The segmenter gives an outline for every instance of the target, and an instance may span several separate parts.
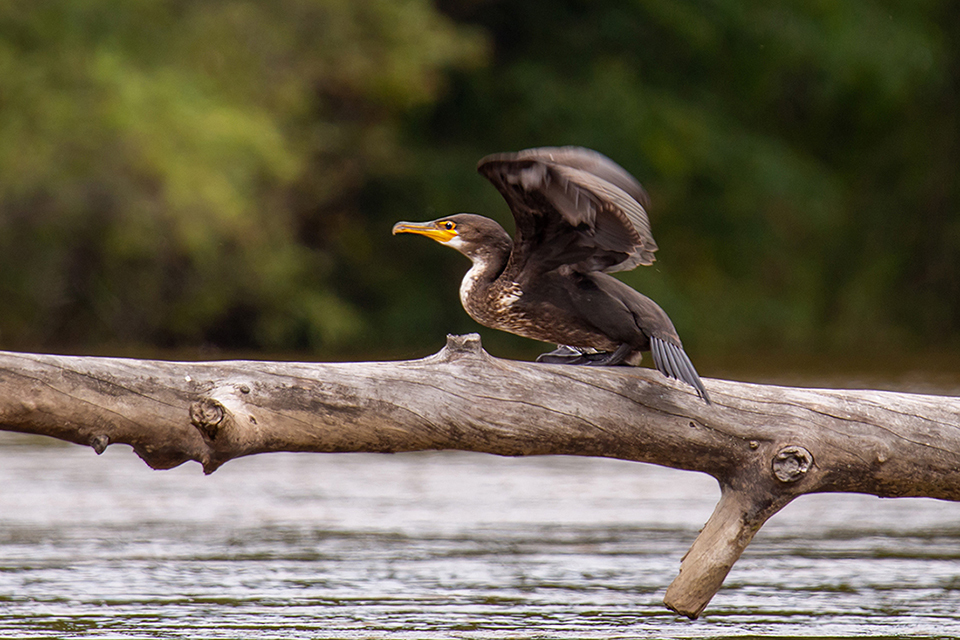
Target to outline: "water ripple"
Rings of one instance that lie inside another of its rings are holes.
[[[920,499],[887,500],[847,495],[803,497],[769,522],[735,567],[703,619],[692,622],[669,613],[662,605],[663,592],[719,495],[714,481],[703,476],[618,461],[570,458],[508,459],[468,454],[354,455],[269,455],[233,462],[207,479],[193,466],[160,473],[145,468],[129,451],[111,449],[100,459],[84,448],[0,447],[0,638],[435,638],[524,639],[801,637],[960,638],[960,505]]]

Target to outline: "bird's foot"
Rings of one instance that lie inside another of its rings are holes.
[[[623,343],[614,352],[602,352],[591,354],[589,360],[585,364],[596,366],[614,366],[624,364],[633,349],[630,345]]]
[[[596,355],[604,355],[598,354],[587,353],[577,348],[565,345],[558,345],[558,348],[553,351],[539,355],[536,360],[538,362],[552,364],[569,364],[576,365],[589,363],[588,357]]]
[[[559,344],[557,349],[551,352],[545,353],[537,357],[537,362],[552,364],[585,365],[600,366],[614,366],[624,363],[632,350],[629,345],[623,344],[612,352],[600,352],[589,349],[578,348]]]

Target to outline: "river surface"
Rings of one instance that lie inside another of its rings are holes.
[[[794,637],[960,638],[960,504],[923,499],[886,500],[849,494],[802,497],[768,522],[736,565],[700,620],[690,621],[666,610],[661,601],[681,558],[712,511],[720,491],[708,476],[622,461],[566,457],[514,459],[467,453],[375,454],[269,454],[233,461],[207,478],[193,462],[171,471],[151,471],[125,446],[112,446],[100,458],[89,448],[0,433],[0,638],[283,638],[436,638],[525,639]]]

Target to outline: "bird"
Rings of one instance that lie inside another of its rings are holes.
[[[635,177],[606,156],[584,147],[540,147],[486,156],[477,165],[478,172],[492,182],[508,203],[516,223],[513,239],[495,220],[472,213],[458,213],[426,222],[396,222],[392,234],[419,234],[465,254],[473,263],[463,278],[459,292],[464,310],[481,325],[557,345],[557,349],[537,357],[539,363],[605,366],[640,364],[643,352],[651,352],[655,368],[668,377],[688,383],[708,405],[710,398],[684,348],[672,321],[657,303],[609,274],[654,263],[657,250],[647,213],[650,198]]]

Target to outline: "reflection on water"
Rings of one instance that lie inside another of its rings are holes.
[[[701,620],[691,622],[667,612],[660,601],[684,553],[713,509],[719,491],[707,476],[618,461],[562,457],[519,459],[457,453],[386,455],[271,454],[235,461],[206,478],[195,463],[167,472],[152,472],[125,447],[111,447],[101,458],[85,447],[36,445],[36,441],[3,435],[0,462],[0,638],[47,638],[703,638],[756,635],[786,637],[959,637],[960,628],[960,505],[921,499],[887,500],[855,495],[804,496],[768,523],[736,566]]]

